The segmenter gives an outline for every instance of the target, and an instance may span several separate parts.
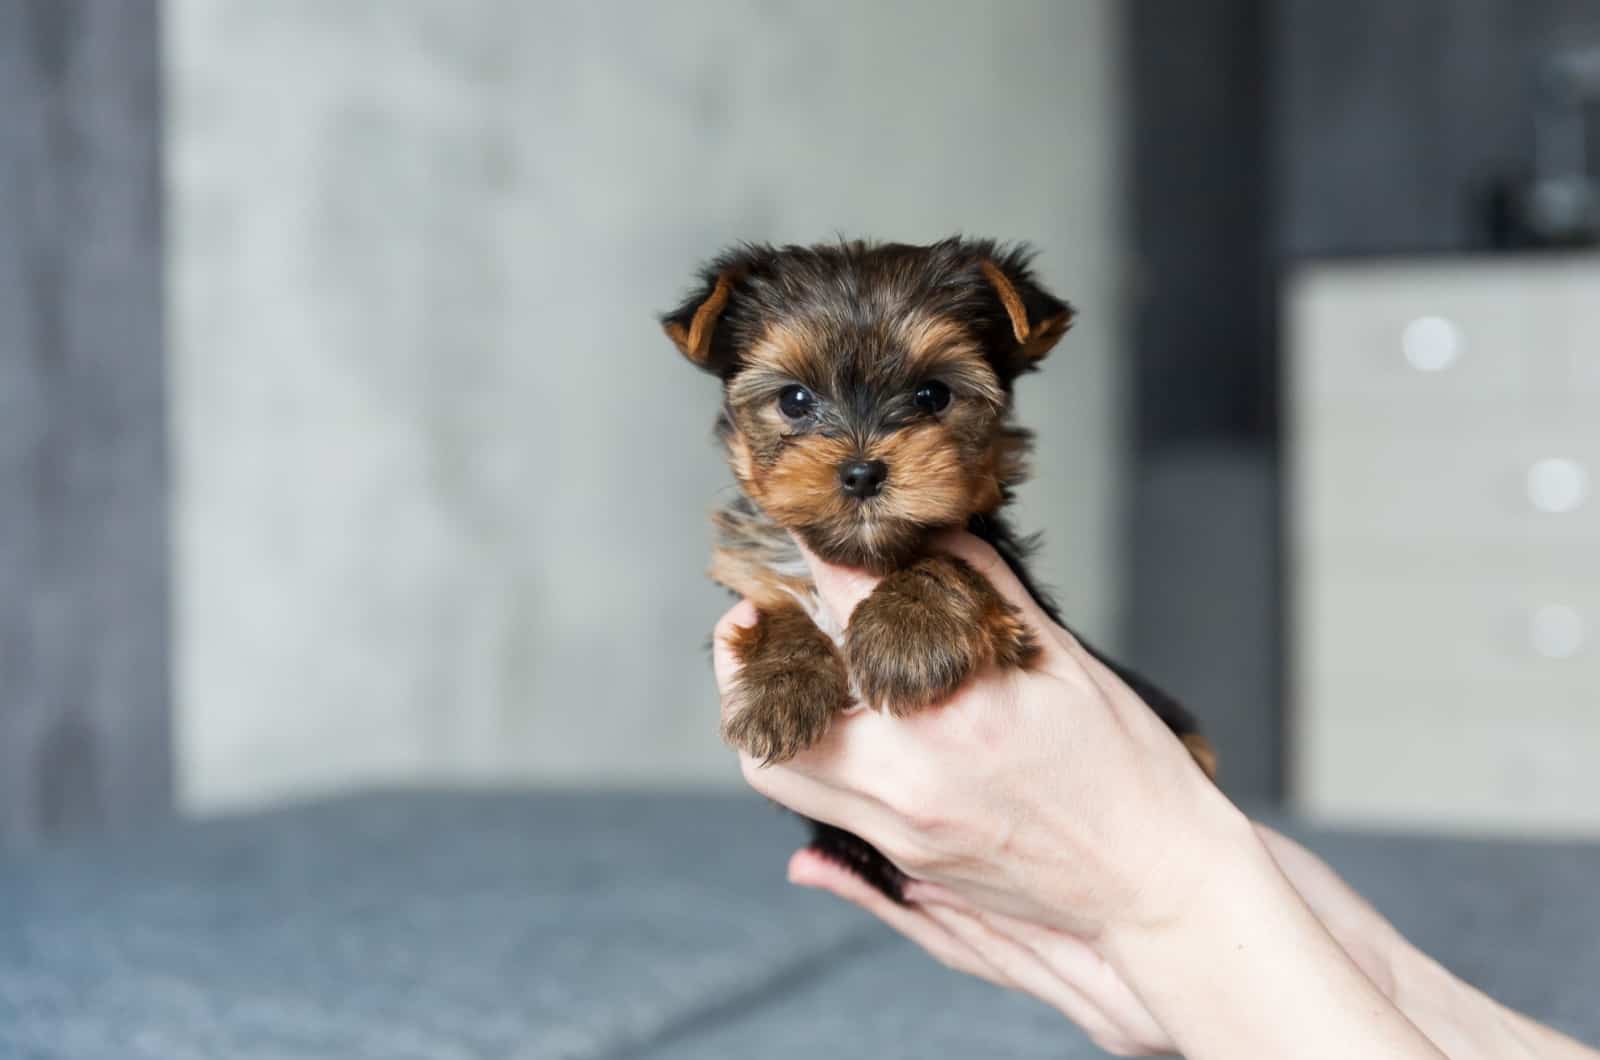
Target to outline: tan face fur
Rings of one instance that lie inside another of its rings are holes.
[[[1001,503],[1003,485],[1020,477],[1021,439],[1001,428],[1008,398],[975,341],[958,323],[913,314],[910,318],[874,321],[869,327],[842,329],[820,320],[779,320],[745,356],[745,366],[727,386],[725,441],[735,475],[748,495],[776,522],[800,536],[812,550],[827,560],[874,569],[895,567],[916,549],[931,529],[964,524],[971,515],[992,510]],[[855,461],[880,461],[888,470],[879,493],[863,500],[840,489],[840,469]],[[800,422],[790,421],[779,408],[783,389],[800,384],[816,399],[816,413]],[[916,390],[932,381],[949,388],[948,405],[936,412],[915,405]]]
[[[741,488],[769,517],[827,560],[884,572],[916,556],[929,533],[998,509],[1023,474],[1028,434],[1009,424],[1010,381],[1033,365],[1064,331],[1071,310],[1040,291],[1034,300],[1059,313],[1038,327],[1029,323],[1024,298],[986,255],[993,247],[948,241],[930,248],[847,244],[839,248],[786,248],[749,263],[722,266],[705,295],[666,321],[667,331],[691,360],[722,375],[726,397],[718,430]],[[874,488],[867,494],[842,488],[851,466],[874,464]],[[1035,292],[1023,258],[1012,267],[1031,295]],[[784,254],[804,255],[790,265]]]

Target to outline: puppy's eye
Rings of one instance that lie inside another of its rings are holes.
[[[817,402],[813,394],[803,386],[791,385],[783,389],[778,395],[778,404],[781,414],[790,421],[800,421],[809,417],[815,410]]]
[[[928,381],[918,387],[913,396],[914,405],[929,413],[937,414],[947,408],[951,400],[951,391],[947,385],[938,381]]]

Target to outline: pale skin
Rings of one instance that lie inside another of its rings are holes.
[[[1063,1012],[1107,1051],[1125,1056],[1179,1053],[1193,1060],[1296,1057],[1600,1059],[1600,1054],[1490,1000],[1419,952],[1314,854],[1246,818],[1208,781],[1151,710],[1038,608],[990,548],[967,534],[948,534],[935,545],[970,562],[1026,616],[1044,650],[1031,671],[979,674],[942,705],[902,719],[866,709],[838,718],[821,744],[778,766],[742,759],[743,774],[756,790],[806,816],[845,828],[868,840],[910,875],[906,906],[893,903],[849,873],[804,849],[789,862],[790,881],[828,891],[865,909],[954,969],[1033,995]],[[877,579],[809,557],[823,603],[842,625]],[[723,643],[730,630],[754,622],[754,608],[743,602],[724,616],[714,640],[718,683],[725,693],[738,666]]]

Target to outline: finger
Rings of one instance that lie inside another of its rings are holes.
[[[1057,973],[1080,987],[1096,982],[1107,967],[1098,953],[1077,937],[1053,928],[975,906],[959,893],[939,883],[921,880],[909,883],[906,893],[909,900],[931,908],[942,908],[978,922],[997,935],[1029,949],[1052,966]],[[1056,966],[1056,958],[1060,958],[1061,966]]]
[[[749,785],[763,796],[804,817],[841,827],[847,827],[840,819],[852,817],[849,794],[814,777],[805,771],[794,768],[792,762],[770,763],[741,751],[739,759],[742,774]]]
[[[1160,1050],[1168,1037],[1137,995],[1092,946],[1069,933],[972,905],[960,894],[938,884],[915,881],[907,888],[908,899],[924,906],[934,918],[995,962],[1006,974],[1030,984],[1028,989],[1063,1012],[1109,1050],[1124,1053]],[[989,948],[972,940],[981,931],[999,944],[1004,941],[1029,952],[1039,968],[1031,971],[1020,956],[1001,962]],[[1055,984],[1039,980],[1040,973],[1048,976]]]
[[[984,909],[978,915],[979,921],[997,934],[1027,948],[1047,963],[1062,978],[1067,980],[1083,993],[1121,1002],[1137,1001],[1100,953],[1083,940],[1071,934]],[[1110,991],[1115,997],[1106,997]]]
[[[906,893],[907,900],[919,904],[930,905],[934,904],[946,906],[961,912],[972,913],[975,909],[968,900],[959,893],[935,881],[917,880],[908,885]]]
[[[749,600],[742,600],[721,617],[714,630],[712,640],[713,665],[716,682],[725,699],[739,668],[739,664],[732,645],[733,640],[743,631],[756,624],[759,619],[759,612]]]
[[[1065,655],[1099,692],[1114,701],[1137,697],[1123,680],[1104,662],[1072,631],[1058,625],[1052,625],[1051,629],[1056,633],[1056,640],[1064,650]]]
[[[995,969],[916,907],[896,903],[851,872],[811,849],[805,848],[796,852],[789,861],[788,876],[790,882],[803,887],[825,890],[861,908],[919,946],[946,966],[1006,988],[1016,988]]]
[[[1119,1040],[1122,1032],[1096,1001],[1053,972],[1031,949],[995,932],[974,915],[945,905],[931,905],[924,907],[929,918],[969,949],[977,953],[1020,989],[1055,1007],[1097,1041]]]
[[[832,787],[855,791],[876,791],[899,773],[895,767],[903,762],[905,733],[895,726],[897,719],[878,711],[858,710],[834,717],[822,739],[799,753],[788,763],[792,768]]]
[[[1090,999],[1108,1023],[1127,1040],[1145,1043],[1162,1043],[1168,1037],[1148,1008],[1122,977],[1097,950],[1078,936],[984,909],[977,914],[981,922],[997,934],[1027,948],[1060,979],[1086,999]]]
[[[1074,682],[1084,691],[1097,696],[1111,707],[1111,716],[1125,727],[1131,723],[1149,730],[1160,730],[1171,738],[1171,734],[1155,711],[1148,709],[1141,698],[1124,680],[1087,648],[1079,638],[1070,631],[1057,627],[1058,633],[1056,640],[1063,652],[1058,657],[1063,663],[1055,671],[1057,677]],[[1138,705],[1138,709],[1128,709],[1130,705]]]
[[[1022,610],[1037,627],[1056,634],[1076,661],[1101,684],[1105,680],[1121,683],[1113,673],[1087,650],[1077,636],[1051,619],[992,545],[965,530],[947,530],[935,536],[930,543],[933,548],[964,560],[986,579],[1012,604]]]
[[[1057,628],[1003,558],[991,544],[964,530],[948,530],[935,535],[929,543],[933,549],[963,560],[981,575],[1009,602],[1021,610],[1031,623],[1042,629]]]
[[[804,817],[849,831],[880,848],[893,845],[892,840],[901,830],[898,818],[881,800],[849,784],[835,783],[831,774],[825,771],[817,775],[796,765],[797,759],[784,763],[767,764],[746,754],[740,754],[741,771],[748,784],[762,795]]]
[[[802,542],[796,538],[796,542],[811,571],[812,577],[822,601],[838,628],[844,628],[857,605],[871,593],[881,579],[863,570],[833,564],[820,559]]]
[[[1097,688],[1109,695],[1126,688],[1125,683],[1085,646],[1075,634],[1067,630],[1062,630],[1062,635],[1059,639],[1067,654],[1071,658]]]

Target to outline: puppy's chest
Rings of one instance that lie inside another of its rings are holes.
[[[789,533],[770,519],[745,494],[738,492],[713,514],[714,544],[709,572],[712,579],[753,602],[758,608],[769,610],[799,605],[815,624],[837,642],[843,637],[820,603],[805,560]]]

